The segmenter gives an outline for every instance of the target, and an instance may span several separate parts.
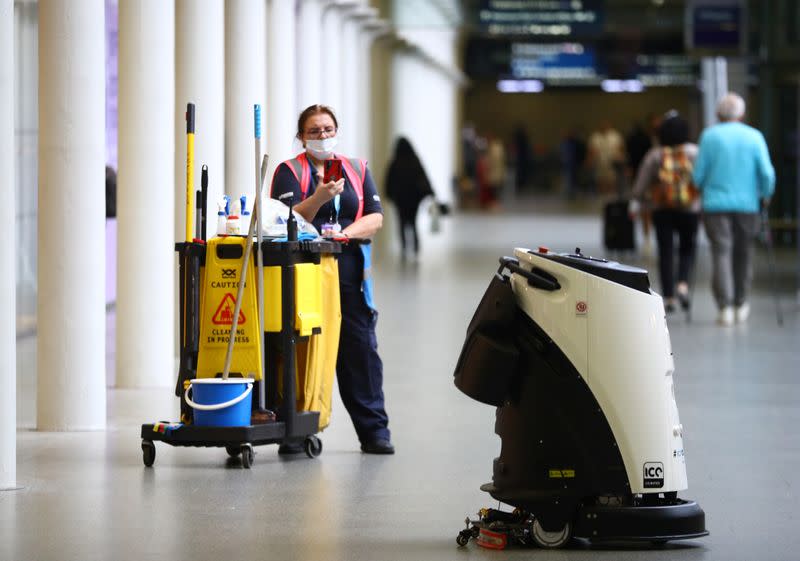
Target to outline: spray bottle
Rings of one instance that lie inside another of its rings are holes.
[[[251,217],[251,212],[246,209],[246,202],[247,198],[245,194],[242,194],[240,198],[241,207],[240,222],[240,228],[243,233],[249,232],[250,221]]]
[[[226,236],[226,214],[225,209],[227,205],[226,201],[224,199],[220,199],[217,204],[218,206],[217,221],[217,225],[216,232],[217,236]]]
[[[293,192],[290,191],[278,197],[284,204],[287,200],[289,205],[289,210],[287,222],[287,241],[297,241],[298,236],[297,231],[297,222],[293,212]]]
[[[242,233],[239,215],[240,209],[240,201],[234,200],[230,207],[230,213],[227,217],[226,226],[226,235],[239,235]]]

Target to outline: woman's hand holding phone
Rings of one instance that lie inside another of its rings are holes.
[[[340,179],[337,181],[331,181],[320,184],[314,193],[314,196],[318,197],[323,204],[334,198],[337,195],[342,193],[344,189],[344,179]]]

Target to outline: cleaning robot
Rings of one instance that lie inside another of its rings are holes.
[[[466,340],[455,371],[455,386],[473,399],[497,407],[495,431],[501,438],[501,455],[494,460],[493,481],[480,487],[494,498],[516,508],[512,513],[486,508],[458,535],[457,542],[463,546],[473,537],[484,547],[501,549],[508,543],[534,544],[549,548],[561,547],[573,537],[610,541],[633,540],[662,544],[668,541],[706,536],[704,511],[695,502],[678,498],[678,492],[687,488],[683,433],[674,394],[672,350],[661,297],[650,290],[647,271],[580,253],[562,254],[541,247],[537,250],[515,249],[515,257],[504,257],[468,328]]]

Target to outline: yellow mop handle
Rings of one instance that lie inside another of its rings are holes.
[[[187,134],[186,184],[186,242],[191,243],[193,239],[194,217],[194,179],[193,175],[194,165],[194,148],[195,126],[195,107],[193,103],[188,103],[186,112]]]

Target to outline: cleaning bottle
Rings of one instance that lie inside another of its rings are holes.
[[[234,200],[230,208],[231,213],[227,216],[226,227],[226,235],[239,235],[242,233],[239,215],[240,209],[240,201]]]
[[[246,200],[247,198],[245,194],[242,194],[240,198],[241,205],[240,224],[241,233],[246,235],[249,231],[250,226],[251,212],[246,209]]]
[[[217,227],[216,232],[217,236],[226,236],[226,223],[227,221],[225,209],[227,205],[226,201],[222,199],[218,202]]]

